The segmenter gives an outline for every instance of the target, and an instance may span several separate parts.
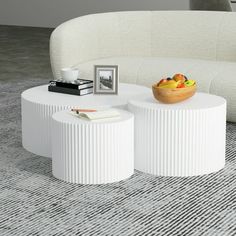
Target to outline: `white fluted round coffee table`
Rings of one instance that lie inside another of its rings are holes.
[[[207,174],[217,171],[224,167],[225,161],[225,145],[226,123],[226,99],[213,95],[202,93],[196,93],[192,98],[176,104],[164,104],[157,101],[150,95],[140,96],[129,101],[128,108],[135,116],[135,169],[151,174],[167,176],[189,176]]]
[[[51,117],[53,113],[66,109],[79,107],[80,108],[105,108],[112,107],[125,108],[129,99],[136,95],[151,92],[150,88],[133,84],[119,83],[119,95],[95,95],[91,94],[83,96],[79,96],[50,92],[48,90],[47,85],[39,86],[24,91],[21,96],[22,116],[22,143],[24,148],[31,152],[41,156],[51,157]]]
[[[101,121],[88,121],[74,116],[68,111],[63,111],[53,114],[52,119],[52,165],[53,175],[57,178],[71,183],[88,184],[98,184],[109,183],[125,179],[131,176],[134,170],[134,134],[133,130],[134,120],[133,114],[123,110],[119,110],[121,117],[116,119],[112,119]]]

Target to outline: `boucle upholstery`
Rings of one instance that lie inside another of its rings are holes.
[[[175,72],[180,72],[185,73],[193,79],[197,80],[199,85],[198,90],[220,95],[226,98],[228,103],[228,115],[227,119],[236,122],[236,13],[232,12],[182,11],[142,11],[138,12],[117,12],[89,15],[73,19],[64,23],[55,29],[51,36],[50,45],[50,52],[52,69],[55,78],[60,78],[60,68],[71,66],[79,68],[84,78],[93,79],[93,64],[118,64],[120,67],[120,81],[137,83],[149,86],[155,81],[159,80],[161,76],[170,75]]]

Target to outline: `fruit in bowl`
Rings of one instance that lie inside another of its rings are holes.
[[[175,74],[172,78],[168,77],[169,78],[162,79],[157,83],[152,86],[152,89],[154,97],[159,101],[163,102],[164,103],[176,103],[187,99],[191,97],[195,94],[196,90],[196,82],[193,80],[189,80],[185,75],[181,74]]]
[[[187,79],[187,77],[185,75],[181,74],[176,74],[171,78],[176,81],[181,81],[181,83],[184,83]]]

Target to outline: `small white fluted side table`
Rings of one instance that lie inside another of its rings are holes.
[[[102,121],[88,121],[74,116],[67,111],[63,111],[53,114],[52,119],[52,167],[53,175],[57,178],[71,183],[88,184],[104,184],[119,181],[128,178],[133,174],[134,168],[134,119],[133,114],[123,110],[119,110],[121,118]]]
[[[226,108],[226,99],[217,96],[203,93],[196,93],[192,98],[176,104],[164,104],[157,101],[151,95],[147,96],[141,96],[135,99],[129,101],[128,108],[135,116],[135,169],[151,174],[167,176],[190,176],[206,174],[218,171],[224,167],[225,161]]]
[[[60,93],[50,92],[48,90],[48,85],[43,85],[28,89],[21,94],[22,125],[22,141],[23,147],[34,154],[51,158],[52,155],[51,150],[51,117],[53,113],[71,108],[106,108],[111,107],[122,108],[126,108],[128,100],[134,96],[145,93],[151,93],[150,89],[143,86],[133,84],[119,83],[119,95],[95,95],[91,94],[83,96],[69,95]]]

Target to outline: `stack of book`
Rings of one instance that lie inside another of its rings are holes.
[[[48,91],[62,93],[75,95],[79,95],[80,96],[88,94],[93,93],[93,81],[91,80],[78,79],[72,82],[68,82],[63,80],[53,80],[49,82]]]

